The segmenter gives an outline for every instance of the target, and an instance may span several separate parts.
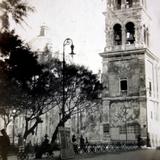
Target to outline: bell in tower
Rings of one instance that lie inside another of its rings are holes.
[[[135,40],[134,36],[135,32],[134,25],[132,22],[130,22],[126,24],[126,44],[133,44]]]
[[[116,7],[117,9],[121,9],[122,1],[121,0],[117,0],[116,3]]]
[[[125,7],[127,8],[131,8],[133,4],[132,0],[126,0]]]
[[[120,41],[121,39],[119,34],[118,33],[115,37],[115,41]]]
[[[133,35],[134,34],[132,34],[129,32],[127,32],[127,44],[133,44],[135,39]]]
[[[114,44],[117,45],[121,45],[122,43],[122,36],[121,25],[119,24],[115,24],[113,28],[114,32]]]

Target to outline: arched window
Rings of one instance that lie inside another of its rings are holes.
[[[120,0],[115,0],[116,5],[116,9],[121,9],[122,1]]]
[[[126,0],[126,8],[131,8],[133,4],[133,1],[131,0]]]
[[[122,43],[122,32],[121,25],[119,24],[115,24],[113,28],[114,32],[114,44],[117,45],[121,45]]]
[[[126,43],[129,44],[133,44],[135,41],[135,25],[131,22],[130,22],[126,24]]]

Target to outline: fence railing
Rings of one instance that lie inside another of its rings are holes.
[[[81,147],[77,147],[79,148],[79,152],[82,153],[94,153],[109,152],[125,151],[129,151],[138,149],[138,147],[137,142],[133,141],[130,141],[126,143],[127,142],[121,141],[120,142],[116,142],[104,143],[91,143],[87,144],[80,148]]]

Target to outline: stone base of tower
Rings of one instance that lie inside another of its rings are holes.
[[[146,124],[146,104],[145,99],[137,97],[120,97],[122,98],[111,99],[113,98],[104,99],[103,104],[103,124],[102,122],[103,128],[103,136],[102,140],[106,142],[110,142],[114,141],[119,142],[117,141],[128,143],[132,142],[135,143],[137,142],[137,138],[140,134],[143,140],[146,140],[147,135]]]

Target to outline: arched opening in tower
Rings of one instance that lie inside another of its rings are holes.
[[[134,23],[130,22],[126,24],[126,44],[134,44],[135,40],[135,27]]]
[[[122,1],[123,0],[116,0],[116,9],[121,9]]]
[[[121,25],[119,24],[115,24],[113,28],[114,32],[114,44],[117,45],[121,45],[122,43],[122,32]]]
[[[126,8],[131,8],[133,4],[133,1],[131,0],[126,0]]]

